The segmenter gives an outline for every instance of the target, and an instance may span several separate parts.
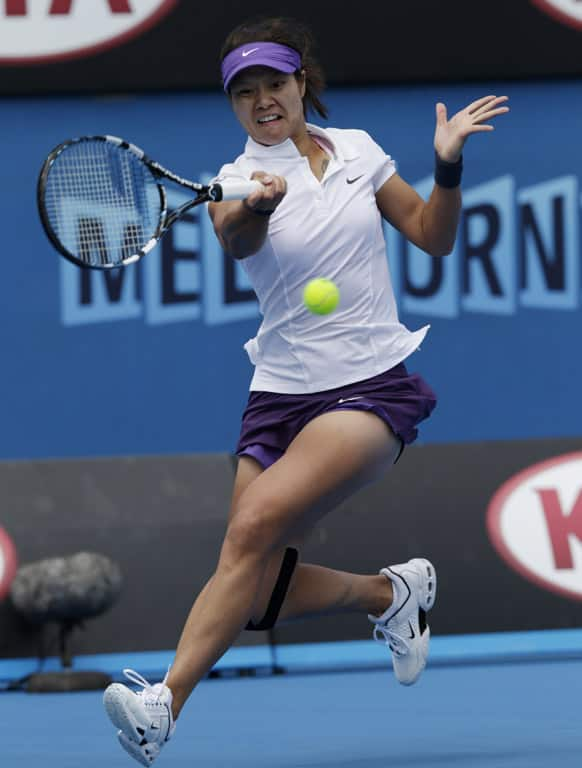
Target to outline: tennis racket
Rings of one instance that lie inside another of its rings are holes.
[[[231,179],[205,185],[182,178],[147,157],[140,148],[120,138],[105,135],[76,138],[61,143],[50,152],[41,169],[37,187],[37,199],[41,222],[50,241],[65,258],[79,266],[100,269],[111,269],[134,263],[154,248],[171,226],[194,206],[210,201],[215,202],[245,198],[261,186],[257,180]],[[168,212],[166,192],[161,180],[171,181],[195,193],[194,197],[173,211]]]

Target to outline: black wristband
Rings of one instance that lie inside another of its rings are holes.
[[[442,187],[450,189],[460,186],[463,167],[463,161],[462,154],[458,161],[452,163],[442,160],[435,150],[435,168],[434,175],[436,184]]]
[[[259,216],[269,216],[273,214],[275,209],[269,210],[260,210],[252,208],[247,204],[246,199],[243,199],[243,207],[248,211]]]

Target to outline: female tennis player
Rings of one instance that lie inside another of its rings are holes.
[[[395,675],[401,684],[414,684],[426,665],[430,634],[425,615],[435,602],[437,581],[433,564],[423,556],[367,576],[341,572],[297,561],[301,543],[321,518],[345,499],[383,474],[417,436],[417,425],[432,412],[437,399],[428,384],[405,366],[427,334],[428,326],[412,331],[399,322],[387,265],[382,216],[426,253],[440,259],[453,249],[461,206],[462,149],[469,135],[493,130],[490,120],[508,111],[505,95],[481,97],[449,119],[444,103],[436,104],[435,186],[426,202],[397,174],[394,162],[365,131],[322,128],[305,121],[310,109],[325,119],[328,113],[321,99],[323,74],[313,55],[311,32],[293,20],[274,18],[244,23],[229,34],[221,53],[223,86],[235,115],[248,136],[243,154],[220,170],[219,177],[257,178],[263,186],[244,200],[209,205],[216,234],[225,251],[244,265],[259,299],[263,320],[257,335],[245,347],[255,368],[237,450],[239,458],[228,525],[216,570],[192,606],[168,674],[162,683],[151,685],[131,669],[124,672],[140,691],[115,683],[105,691],[105,706],[123,747],[143,765],[151,764],[174,731],[175,721],[194,688],[244,629],[266,629],[283,620],[336,611],[366,612],[377,636],[389,646]],[[337,283],[341,298],[336,312],[323,316],[311,314],[301,301],[304,285],[314,277],[326,277]]]

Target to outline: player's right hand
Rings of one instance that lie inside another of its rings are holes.
[[[287,184],[285,178],[281,176],[277,176],[261,171],[256,171],[252,173],[251,178],[260,182],[262,186],[262,189],[255,191],[248,196],[244,202],[245,207],[258,211],[274,211],[281,202],[287,191]]]

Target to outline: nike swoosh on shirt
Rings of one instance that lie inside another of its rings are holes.
[[[363,396],[351,396],[353,397],[341,398],[337,401],[339,403],[338,404],[359,399],[362,399]]]
[[[361,174],[361,175],[352,179],[346,179],[347,184],[351,184],[362,178],[364,174]]]
[[[244,51],[242,51],[242,56],[245,57],[258,50],[259,50],[258,48],[254,48]]]

